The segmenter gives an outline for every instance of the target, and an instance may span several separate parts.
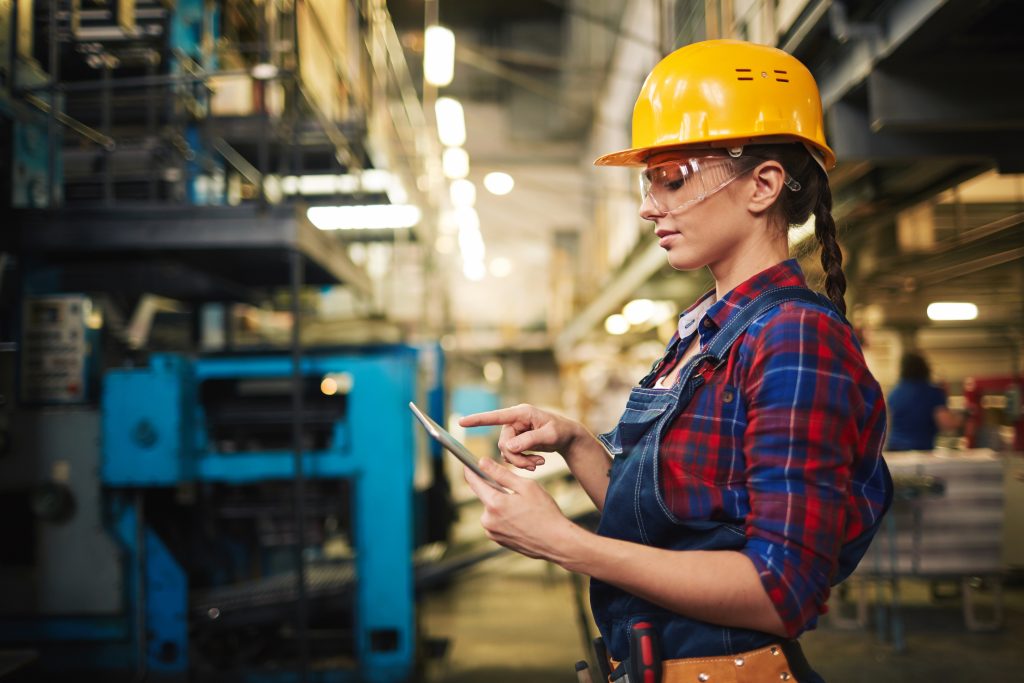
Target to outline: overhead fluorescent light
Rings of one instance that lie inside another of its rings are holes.
[[[454,69],[455,41],[454,33],[449,29],[436,24],[426,28],[424,38],[424,78],[429,84],[440,87],[449,85],[453,79]]]
[[[320,230],[399,229],[411,228],[418,224],[422,215],[420,208],[413,205],[357,205],[355,206],[328,206],[310,207],[307,211],[307,216],[311,223]]]
[[[285,195],[300,195],[310,196],[344,194],[355,194],[360,192],[380,194],[386,193],[393,204],[402,204],[408,199],[398,176],[382,169],[367,169],[358,174],[307,174],[299,176],[291,175],[281,178],[281,188]]]
[[[466,134],[464,110],[461,104],[458,100],[448,97],[439,97],[435,103],[435,116],[438,130],[439,138],[443,145],[450,147],[458,147],[464,145],[466,141]]]
[[[443,209],[440,213],[438,224],[439,233],[443,235],[454,235],[458,229],[458,224],[456,218],[456,211],[449,209]]]
[[[627,303],[623,308],[622,312],[624,316],[631,325],[640,325],[647,322],[654,317],[656,310],[656,305],[651,299],[636,299]]]
[[[978,314],[978,309],[975,304],[967,302],[935,302],[928,305],[927,310],[928,318],[934,321],[958,321],[973,320],[977,318]]]
[[[354,194],[359,192],[361,180],[355,175],[351,174],[341,174],[336,177],[336,190],[342,194]]]
[[[455,208],[466,207],[474,207],[476,199],[476,187],[471,181],[464,179],[460,179],[452,182],[449,189],[451,203]]]
[[[468,153],[462,147],[449,147],[444,150],[442,158],[442,166],[445,177],[452,180],[465,178],[469,173],[470,162]]]
[[[471,281],[480,281],[486,276],[486,267],[482,260],[464,260],[463,268],[464,276]]]
[[[366,169],[361,172],[360,179],[363,192],[382,193],[387,191],[392,182],[392,174],[386,170],[378,169]]]
[[[508,173],[500,172],[489,172],[484,178],[483,182],[486,189],[493,194],[499,196],[506,195],[511,192],[515,185],[514,180]]]
[[[457,238],[460,252],[464,260],[480,261],[482,264],[485,257],[485,245],[479,228],[470,225],[464,227],[460,227]]]
[[[250,74],[254,80],[264,81],[276,78],[279,72],[278,67],[271,63],[256,63],[251,69]]]
[[[624,315],[620,314],[612,314],[607,317],[604,324],[605,329],[609,334],[616,335],[622,335],[629,331],[631,325]]]
[[[454,210],[453,214],[454,218],[454,223],[457,228],[457,232],[470,231],[480,232],[480,222],[478,213],[475,208],[469,206],[467,207],[460,207]]]
[[[298,177],[298,192],[304,195],[330,195],[338,192],[340,184],[338,180],[339,176],[331,174],[317,174],[315,175],[304,175]]]

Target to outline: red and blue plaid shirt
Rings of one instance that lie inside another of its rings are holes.
[[[673,514],[682,519],[720,520],[744,526],[748,540],[742,551],[754,563],[764,586],[791,637],[812,626],[824,611],[841,546],[875,525],[885,506],[886,489],[878,486],[886,421],[883,393],[867,367],[853,331],[838,317],[801,303],[788,302],[773,309],[752,324],[730,349],[727,362],[713,374],[662,436],[660,478],[664,497]],[[698,333],[702,349],[726,322],[765,288],[807,284],[796,260],[787,260],[752,277],[712,304],[710,291],[679,317],[683,337],[674,334],[665,357],[656,365],[655,375],[665,375]]]

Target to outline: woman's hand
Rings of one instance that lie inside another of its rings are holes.
[[[584,430],[580,423],[527,404],[465,416],[458,421],[462,427],[502,425],[497,446],[505,460],[516,467],[532,471],[545,462],[544,457],[528,451],[560,452],[564,457],[575,440]]]
[[[481,468],[512,493],[504,493],[490,486],[469,469],[465,467],[465,478],[470,487],[485,506],[480,522],[488,538],[503,546],[535,559],[543,559],[561,563],[564,559],[565,540],[575,527],[563,514],[551,496],[535,481],[519,477],[489,458],[484,458],[479,463]]]

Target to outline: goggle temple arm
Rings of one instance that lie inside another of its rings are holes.
[[[784,183],[789,190],[795,192],[799,192],[802,188],[801,184],[787,172],[785,172]],[[736,159],[742,156],[744,148],[741,146],[727,148],[727,152],[730,157]],[[822,163],[816,156],[815,159],[820,164]]]

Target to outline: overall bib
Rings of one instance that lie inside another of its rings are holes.
[[[743,527],[722,521],[702,520],[682,520],[675,517],[663,499],[659,482],[659,456],[662,435],[712,373],[725,363],[732,345],[753,321],[780,303],[799,300],[827,310],[836,310],[827,299],[803,287],[782,287],[767,290],[750,302],[719,330],[705,349],[684,364],[678,379],[670,389],[653,389],[654,370],[631,393],[623,415],[615,429],[598,437],[614,457],[598,535],[674,550],[738,550],[747,543]],[[662,659],[670,659],[729,655],[761,648],[781,639],[777,636],[741,628],[719,626],[681,616],[598,580],[591,580],[591,603],[595,620],[613,658],[620,661],[628,656],[630,628],[638,621],[652,622],[660,638]]]

